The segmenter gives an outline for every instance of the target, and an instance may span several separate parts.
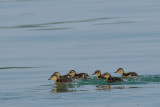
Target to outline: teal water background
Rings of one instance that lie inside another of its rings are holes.
[[[50,107],[86,107],[90,106],[95,107],[113,107],[117,106],[146,107],[159,107],[160,101],[159,103],[160,94],[159,90],[160,86],[160,23],[160,12],[160,1],[156,0],[123,0],[119,1],[107,0],[39,0],[0,0],[0,107],[7,107],[12,105],[12,107],[45,107],[43,106]],[[130,80],[126,80],[122,83],[108,84],[105,80],[98,81],[93,77],[87,80],[77,80],[73,83],[66,86],[56,86],[53,81],[48,81],[48,79],[53,72],[59,72],[63,75],[68,73],[69,70],[73,69],[78,72],[85,72],[91,75],[97,68],[103,72],[109,72],[114,76],[121,76],[114,73],[118,67],[122,67],[127,72],[136,72],[141,76],[138,78]]]

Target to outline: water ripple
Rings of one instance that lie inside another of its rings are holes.
[[[0,67],[0,69],[20,69],[33,68],[39,68],[37,67]]]
[[[82,85],[107,85],[108,84],[113,85],[128,84],[143,84],[156,83],[160,83],[160,75],[142,75],[140,76],[135,78],[129,79],[125,79],[121,78],[125,81],[121,82],[109,83],[104,79],[98,80],[95,78],[85,79],[79,80],[78,79],[77,84]]]
[[[102,25],[115,24],[121,24],[134,23],[139,23],[139,21],[114,21],[116,22],[111,22],[105,23],[93,24],[96,25]]]
[[[47,23],[35,24],[24,25],[10,26],[0,26],[0,29],[17,28],[34,28],[47,27],[49,25],[56,25],[65,24],[74,23],[78,23],[93,22],[105,20],[112,19],[116,17],[102,17],[100,18],[95,18],[80,20],[66,21],[52,22]],[[40,30],[54,30],[67,29],[71,29],[69,28],[47,28],[49,29],[46,28],[44,29],[37,29]]]
[[[54,83],[53,88],[51,91],[53,93],[61,93],[68,92],[66,93],[75,92],[79,92],[83,91],[82,92],[90,91],[92,90],[88,90],[83,87],[91,86],[94,87],[95,85],[96,89],[94,90],[98,91],[100,90],[117,89],[126,89],[139,88],[143,88],[136,85],[149,84],[160,83],[160,75],[156,76],[158,75],[143,75],[136,78],[130,79],[122,79],[124,80],[123,82],[109,83],[104,79],[98,80],[94,77],[93,78],[85,79],[76,80],[72,83],[67,84],[55,85]]]

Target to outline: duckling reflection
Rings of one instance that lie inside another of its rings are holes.
[[[59,93],[72,92],[76,92],[76,89],[71,89],[73,90],[69,89],[68,85],[64,84],[63,85],[61,84],[62,85],[57,85],[50,91],[53,93]]]
[[[96,85],[98,91],[99,90],[104,90],[117,89],[125,89],[125,87],[123,86],[115,87],[111,87],[111,85]]]
[[[125,87],[123,86],[119,86],[121,87],[114,87],[114,89],[125,89]]]
[[[105,90],[110,89],[111,89],[110,85],[104,85],[102,88]]]
[[[96,88],[97,91],[102,90],[110,90],[111,89],[110,85],[96,85],[97,90]]]

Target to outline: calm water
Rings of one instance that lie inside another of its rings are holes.
[[[159,107],[160,90],[160,20],[159,10],[160,12],[160,0],[120,0],[122,1],[114,0],[33,0],[0,0],[0,107],[8,107],[12,105],[12,107],[55,107],[86,107],[90,106],[95,107],[113,107],[117,106],[146,107]],[[113,73],[120,67],[124,68],[126,72],[136,72],[141,76],[138,78],[124,81],[123,83],[119,83],[109,84],[104,80],[97,81],[94,76],[87,80],[77,80],[70,84],[60,86],[56,86],[53,81],[48,81],[48,79],[53,72],[59,72],[62,74],[67,74],[69,70],[74,69],[78,72],[85,72],[91,75],[97,68],[103,72],[109,72],[114,76],[121,76]]]

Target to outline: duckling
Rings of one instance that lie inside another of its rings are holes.
[[[124,72],[123,68],[118,68],[116,72],[114,73],[120,73],[122,77],[126,79],[136,77],[138,76],[138,74],[134,72],[124,73]]]
[[[102,74],[101,76],[101,71],[100,70],[96,70],[92,75],[96,75],[97,77],[97,79],[105,79],[105,78]]]
[[[52,76],[47,80],[54,80],[55,84],[64,84],[72,82],[70,79],[66,78],[58,78],[58,76]]]
[[[59,78],[57,79],[62,78],[72,78],[73,80],[73,76],[69,75],[69,74],[61,76],[59,72],[55,72],[51,75],[53,76],[57,76]]]
[[[105,73],[102,75],[106,78],[107,82],[111,83],[116,82],[122,82],[123,80],[117,77],[112,77],[111,74],[107,73]]]
[[[86,78],[84,79],[88,78],[88,74],[86,73],[82,73],[76,74],[75,70],[70,70],[69,73],[69,75],[71,75],[75,78],[77,79],[82,78]]]
[[[55,72],[51,75],[53,76],[57,76],[58,79],[67,79],[69,81],[73,81],[74,80],[73,76],[69,75],[69,74],[61,76],[59,72]]]

